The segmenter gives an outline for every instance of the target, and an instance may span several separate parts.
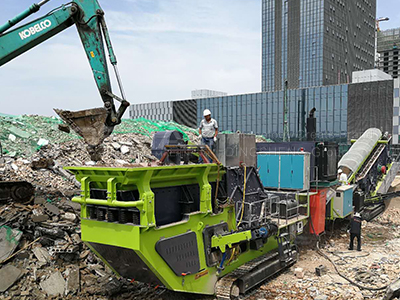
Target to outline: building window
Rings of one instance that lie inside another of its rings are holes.
[[[394,96],[395,98],[399,98],[400,97],[399,93],[400,95],[400,89],[399,88],[395,88],[394,91]]]

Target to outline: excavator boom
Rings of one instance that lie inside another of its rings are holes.
[[[38,11],[48,0],[44,0],[36,4],[34,4],[26,10],[0,27],[0,66],[1,66],[73,25],[75,24],[93,73],[94,78],[105,107],[74,112],[55,109],[59,116],[76,132],[83,137],[93,160],[100,160],[102,149],[101,145],[104,139],[112,133],[114,126],[120,124],[123,115],[129,104],[126,100],[117,68],[117,62],[108,32],[104,17],[104,13],[97,0],[75,0],[52,11],[44,16],[12,30],[12,27],[30,15]],[[111,62],[115,71],[122,99],[112,93],[111,82],[107,64],[105,45]],[[121,102],[119,109],[115,108],[114,99]],[[71,64],[67,60],[65,64]]]

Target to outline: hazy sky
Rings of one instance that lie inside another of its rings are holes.
[[[204,88],[224,91],[232,94],[261,91],[261,0],[99,0],[105,13],[113,44],[118,60],[121,75],[128,99],[131,103],[149,102],[190,98],[191,90]],[[90,68],[75,28],[72,27],[10,62],[0,68],[0,113],[53,115],[53,108],[76,110],[102,106],[102,102],[94,82]],[[391,21],[381,23],[382,29],[400,27],[400,9],[399,0],[378,0],[378,16],[390,17]],[[31,5],[35,0],[1,0],[0,23],[4,23],[11,18]],[[29,20],[40,17],[52,9],[68,1],[52,0]],[[114,90],[117,94],[117,87],[114,81]]]

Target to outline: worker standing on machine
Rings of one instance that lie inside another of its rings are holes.
[[[201,122],[199,128],[199,132],[201,139],[201,144],[203,145],[207,145],[212,149],[214,145],[217,140],[218,130],[218,124],[216,120],[212,118],[211,117],[211,112],[209,109],[205,109],[203,113],[204,118]]]
[[[203,113],[204,119],[200,122],[199,131],[200,136],[201,140],[201,144],[209,146],[212,151],[217,140],[218,130],[218,124],[216,120],[212,118],[211,117],[211,112],[209,109],[205,109]],[[199,163],[202,163],[202,159],[200,156]]]
[[[353,217],[351,218],[350,229],[350,239],[349,250],[353,250],[354,246],[354,240],[357,236],[357,243],[358,241],[357,247],[357,251],[361,251],[361,229],[362,219],[360,213],[355,213]]]
[[[348,177],[346,173],[344,173],[342,169],[339,169],[338,171],[339,181],[342,185],[346,185],[347,183]]]

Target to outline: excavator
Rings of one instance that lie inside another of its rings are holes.
[[[41,17],[16,28],[14,26],[38,11],[51,0],[43,0],[32,5],[24,11],[0,26],[0,67],[10,61],[70,27],[75,25],[93,73],[94,78],[105,107],[77,111],[75,112],[55,109],[56,112],[66,124],[82,137],[87,145],[87,149],[93,161],[100,161],[103,150],[102,141],[111,134],[115,126],[121,123],[121,118],[130,104],[126,99],[122,83],[117,66],[117,60],[114,52],[102,9],[97,0],[74,0],[58,7]],[[16,201],[25,201],[33,191],[31,185],[27,187],[25,182],[0,182],[0,198],[11,198]],[[109,71],[106,58],[106,49],[119,86],[121,97],[114,94],[112,90]],[[121,102],[117,111],[113,100]]]
[[[74,25],[76,26],[102,99],[105,107],[74,112],[59,110],[55,110],[62,119],[76,132],[83,137],[88,146],[88,150],[93,160],[98,161],[101,157],[103,140],[112,133],[114,127],[121,123],[121,118],[130,104],[126,99],[122,83],[117,66],[117,60],[114,52],[104,16],[104,12],[101,8],[97,0],[74,0],[51,11],[44,16],[19,27],[12,28],[17,24],[38,11],[51,0],[44,0],[34,4],[15,17],[7,21],[4,25],[0,26],[0,67],[27,51]],[[110,62],[114,69],[120,91],[121,97],[115,95],[112,91],[106,56],[106,46]],[[117,111],[114,103],[114,99],[121,103]]]

